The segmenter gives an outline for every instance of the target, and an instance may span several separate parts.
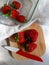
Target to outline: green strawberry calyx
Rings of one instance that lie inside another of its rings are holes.
[[[19,37],[17,33],[15,37],[15,42],[18,42],[19,41]]]

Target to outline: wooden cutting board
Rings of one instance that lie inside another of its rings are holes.
[[[33,29],[37,30],[39,34],[37,41],[36,40],[37,47],[34,51],[29,54],[35,55],[40,57],[43,56],[44,53],[46,49],[45,42],[42,29],[39,24],[33,23],[35,24],[33,24],[27,28],[23,30],[24,32],[24,30]],[[22,56],[15,53],[16,52],[11,52],[12,56],[13,57],[17,60],[28,60],[28,58]],[[9,38],[9,42],[10,46],[14,47],[18,47],[18,46],[14,39],[15,37],[15,35],[14,35]]]

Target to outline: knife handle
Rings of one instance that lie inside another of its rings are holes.
[[[17,52],[15,53],[25,57],[30,58],[30,59],[42,62],[44,61],[39,57],[28,53],[23,51],[24,50],[20,50]]]

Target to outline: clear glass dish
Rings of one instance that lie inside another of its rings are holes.
[[[26,23],[21,23],[16,20],[10,18],[5,15],[3,15],[0,11],[0,22],[1,24],[13,26],[14,25],[21,25],[31,22],[31,21],[33,17],[33,15],[36,9],[37,5],[39,1],[40,0],[16,0],[18,1],[22,4],[21,8],[19,10],[22,15],[25,15],[26,19],[28,20],[24,22]],[[12,1],[15,1],[13,0],[0,0],[0,9],[4,4],[8,3],[8,6]],[[8,2],[8,1],[9,1],[10,2]]]

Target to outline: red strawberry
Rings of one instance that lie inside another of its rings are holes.
[[[21,5],[18,1],[13,1],[12,4],[13,7],[17,9],[19,9]]]
[[[6,14],[10,11],[10,7],[8,6],[4,6],[2,9],[2,13],[5,14]]]
[[[16,4],[17,2],[18,1],[13,1],[12,4]]]
[[[30,37],[34,43],[37,39],[38,37],[38,33],[35,29],[32,29],[25,31],[25,35]]]
[[[16,18],[19,14],[19,12],[13,9],[11,12],[11,18]]]
[[[25,16],[21,15],[20,15],[16,17],[16,21],[17,19],[18,21],[23,23],[24,21],[25,23]]]
[[[34,43],[30,43],[29,45],[28,43],[29,52],[35,51],[34,50],[37,46],[38,45]]]
[[[24,32],[19,32],[18,34],[19,38],[19,42],[17,43],[21,44],[24,44],[25,40],[24,36]]]

